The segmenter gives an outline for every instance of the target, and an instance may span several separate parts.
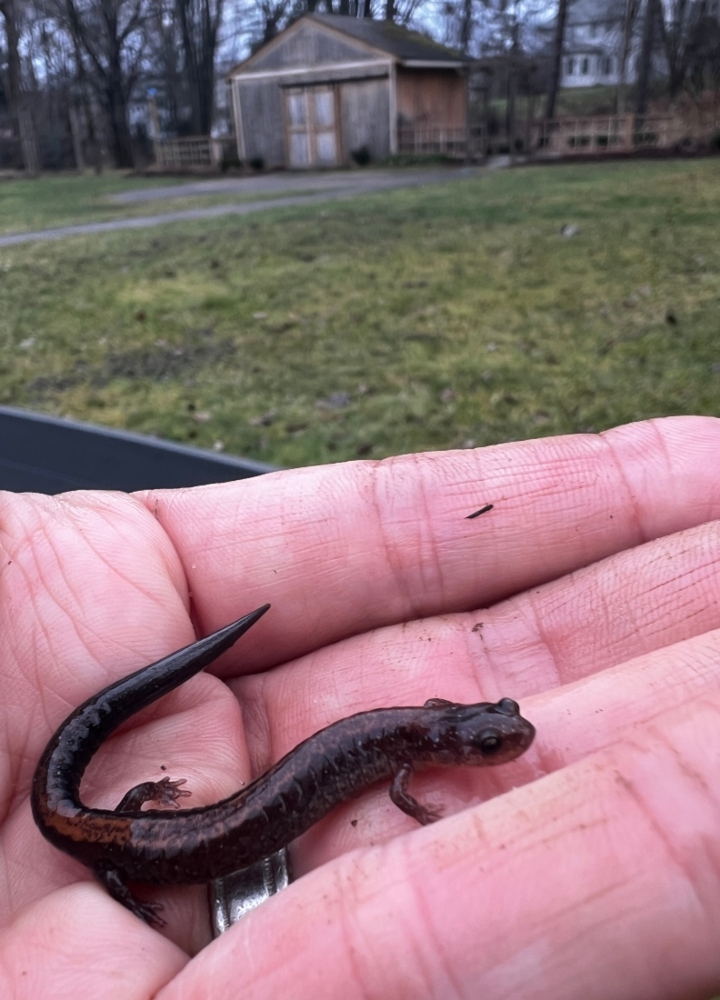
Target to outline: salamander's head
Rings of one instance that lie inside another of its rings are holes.
[[[520,715],[518,703],[508,698],[504,698],[496,703],[480,703],[468,705],[441,702],[432,699],[427,707],[437,706],[437,728],[432,727],[439,748],[449,751],[454,763],[472,766],[501,764],[516,758],[526,751],[532,743],[535,733],[534,726]]]

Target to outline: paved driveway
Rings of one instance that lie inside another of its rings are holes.
[[[124,219],[65,226],[51,229],[0,236],[0,247],[42,240],[51,240],[77,235],[157,226],[171,222],[203,219],[232,215],[244,215],[278,207],[332,201],[385,190],[434,184],[476,177],[508,164],[507,157],[498,157],[481,167],[457,167],[343,171],[301,174],[280,173],[247,177],[196,181],[185,184],[126,192],[112,197],[117,206],[185,197],[224,194],[255,196],[265,194],[269,196],[254,201],[211,206]]]

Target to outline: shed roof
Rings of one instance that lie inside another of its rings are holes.
[[[380,53],[389,54],[402,63],[433,63],[461,67],[467,60],[460,52],[436,42],[427,35],[390,22],[340,15],[317,13],[309,13],[304,15],[269,41],[264,44],[250,56],[232,68],[227,75],[231,76],[239,71],[249,69],[265,52],[281,43],[284,37],[309,22],[346,36]]]
[[[464,58],[461,53],[434,41],[427,35],[396,24],[390,21],[320,13],[306,15],[310,19],[325,25],[391,54],[402,60],[419,60],[445,62],[452,61],[463,62]]]

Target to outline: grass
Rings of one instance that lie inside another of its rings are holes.
[[[596,430],[626,421],[664,414],[720,412],[720,244],[720,178],[716,160],[541,167],[514,170],[429,188],[400,190],[330,205],[287,208],[244,219],[230,218],[0,249],[0,402],[145,432],[288,466],[438,448],[465,447],[541,435]],[[560,234],[565,224],[580,226],[570,239]]]

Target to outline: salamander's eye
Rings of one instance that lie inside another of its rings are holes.
[[[495,753],[501,749],[503,742],[501,735],[494,731],[485,731],[480,737],[478,741],[479,747],[484,754],[491,755]]]

